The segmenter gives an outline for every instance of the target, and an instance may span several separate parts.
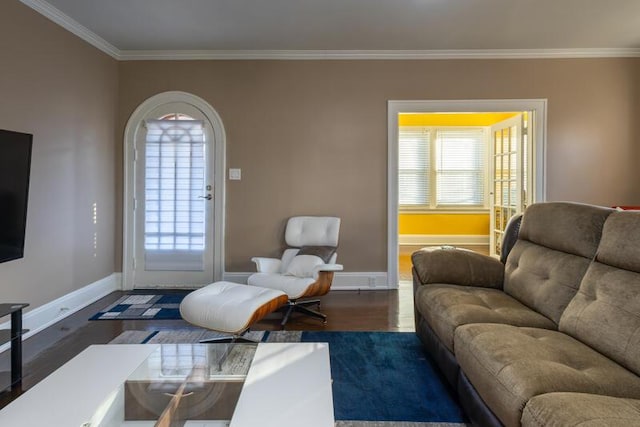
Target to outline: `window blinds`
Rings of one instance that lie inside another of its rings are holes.
[[[399,204],[405,206],[420,206],[429,205],[430,197],[430,187],[429,183],[430,167],[430,131],[424,128],[401,127],[399,131]]]
[[[145,268],[151,270],[199,270],[203,268],[202,258],[205,242],[205,200],[201,197],[205,192],[205,151],[203,122],[196,120],[146,120],[147,131],[145,149],[145,180],[145,214],[144,243],[146,264]]]
[[[486,161],[484,133],[482,129],[459,129],[455,130],[437,130],[436,159],[437,205],[451,205],[480,206],[484,205],[485,193],[485,169]]]
[[[399,205],[406,208],[469,207],[484,206],[485,198],[486,143],[484,129],[480,128],[457,128],[399,127]]]

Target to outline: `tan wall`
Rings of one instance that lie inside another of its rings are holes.
[[[0,264],[0,298],[4,301],[27,301],[34,308],[112,273],[121,269],[122,133],[131,111],[149,96],[168,90],[184,90],[204,98],[220,113],[227,132],[227,166],[243,168],[243,181],[227,182],[226,271],[251,271],[248,259],[255,255],[277,255],[286,217],[299,214],[337,215],[344,218],[339,253],[347,271],[386,271],[386,100],[394,99],[548,98],[548,199],[578,201],[606,205],[640,205],[638,161],[640,154],[636,125],[640,112],[640,59],[381,61],[213,61],[117,62],[17,1],[3,2],[0,17],[0,127],[34,134],[34,144],[25,258]],[[97,205],[97,224],[93,224],[93,204]]]
[[[116,61],[17,1],[2,1],[0,22],[0,127],[34,134],[25,252],[25,258],[0,264],[0,302],[28,302],[34,308],[113,273],[114,269],[114,183],[114,131],[118,73]],[[93,203],[97,205],[97,225],[93,224]],[[94,233],[97,233],[97,247],[94,251]]]
[[[548,199],[577,201],[607,205],[622,203],[640,204],[637,136],[634,127],[640,115],[637,98],[640,63],[639,59],[576,59],[568,60],[442,60],[418,61],[152,61],[120,63],[119,136],[131,112],[145,99],[162,91],[181,90],[203,97],[219,112],[227,132],[227,166],[242,168],[242,181],[227,182],[226,246],[226,271],[252,271],[250,256],[278,254],[274,242],[280,240],[286,217],[299,214],[337,215],[343,218],[339,255],[347,271],[386,271],[387,177],[387,100],[430,99],[548,98]],[[121,176],[122,161],[119,153],[117,177]],[[121,234],[121,221],[118,216],[116,233]]]

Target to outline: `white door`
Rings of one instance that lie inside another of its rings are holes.
[[[532,184],[531,169],[532,156],[528,133],[530,128],[528,118],[533,114],[524,112],[491,127],[491,185],[490,200],[491,204],[490,215],[490,253],[494,256],[501,256],[501,246],[505,228],[510,218],[517,214],[522,213],[532,199]]]
[[[214,240],[213,195],[214,183],[213,159],[214,135],[212,125],[201,111],[193,105],[181,102],[172,102],[158,107],[150,111],[139,126],[135,136],[134,167],[134,241],[133,282],[134,288],[196,286],[214,282]]]

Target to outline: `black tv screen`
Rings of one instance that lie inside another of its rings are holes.
[[[27,210],[32,141],[33,135],[5,130],[0,130],[0,263],[24,257],[24,250]]]

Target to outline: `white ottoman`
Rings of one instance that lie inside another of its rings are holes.
[[[180,305],[180,312],[183,319],[194,325],[220,332],[232,334],[236,336],[241,335],[248,330],[251,325],[288,302],[288,296],[282,291],[245,285],[223,281],[211,284],[192,292],[185,296]]]

